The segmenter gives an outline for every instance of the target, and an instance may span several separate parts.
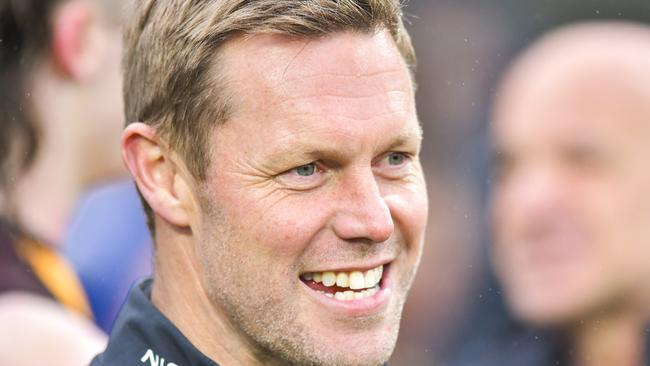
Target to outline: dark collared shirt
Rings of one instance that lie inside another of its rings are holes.
[[[92,361],[91,366],[129,366],[133,365],[158,366],[218,366],[218,364],[211,360],[194,347],[190,342],[150,301],[152,282],[150,278],[136,284],[131,291],[116,321],[106,350]]]

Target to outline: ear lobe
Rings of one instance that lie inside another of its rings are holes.
[[[93,14],[89,4],[82,1],[64,1],[54,12],[52,20],[52,57],[57,68],[62,74],[75,79],[85,79],[95,71],[99,65],[98,46],[99,40],[92,34],[93,28]]]
[[[189,183],[179,167],[169,157],[166,149],[155,132],[154,128],[146,124],[137,122],[129,124],[122,135],[122,154],[125,164],[130,171],[141,193],[156,215],[175,226],[182,227],[189,227],[191,222],[193,202],[189,188]]]

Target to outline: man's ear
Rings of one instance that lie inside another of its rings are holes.
[[[128,125],[122,135],[121,143],[123,160],[130,171],[143,197],[153,210],[154,214],[173,225],[179,227],[190,227],[195,206],[191,188],[191,178],[179,164],[184,164],[178,159],[174,160],[153,127],[143,123],[137,122]]]
[[[102,54],[102,48],[106,46],[97,26],[97,15],[94,9],[88,1],[80,0],[63,1],[53,13],[51,21],[52,33],[52,49],[51,56],[58,71],[68,77],[75,79],[86,79],[97,70],[101,62]]]

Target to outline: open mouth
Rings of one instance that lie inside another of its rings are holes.
[[[358,270],[352,271],[339,271],[311,272],[305,273],[300,276],[301,280],[309,287],[313,290],[326,296],[341,301],[349,301],[358,300],[375,296],[380,291],[384,270],[384,265],[379,266],[365,271]]]

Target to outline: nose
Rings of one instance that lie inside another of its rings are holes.
[[[362,241],[376,243],[384,242],[392,236],[394,229],[394,222],[389,208],[381,194],[380,189],[374,175],[371,170],[369,173],[357,174],[343,182],[338,197],[338,203],[339,207],[333,219],[332,227],[337,236],[346,241]]]
[[[532,217],[540,215],[552,215],[557,212],[558,208],[567,200],[568,188],[559,173],[551,169],[528,169],[516,177],[503,189],[502,193],[506,207],[501,208],[507,210],[516,215],[522,215],[525,217]]]

